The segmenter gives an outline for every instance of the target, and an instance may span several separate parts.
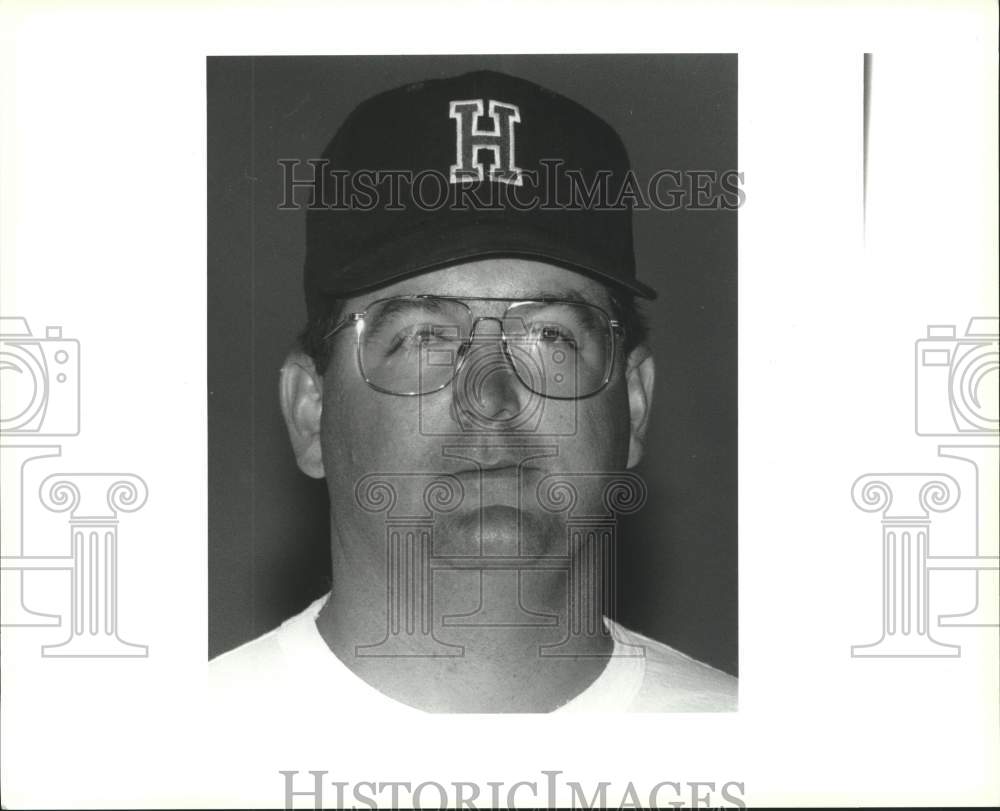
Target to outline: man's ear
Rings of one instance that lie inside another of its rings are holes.
[[[655,366],[652,354],[646,346],[638,346],[629,354],[626,373],[626,377],[630,416],[630,435],[627,467],[632,468],[639,463],[643,455],[644,445],[653,395],[655,372]]]
[[[312,359],[302,352],[294,350],[287,357],[280,374],[280,403],[292,446],[299,468],[308,475],[315,478],[323,478],[325,474],[322,456],[321,435],[320,431],[322,410],[323,378],[316,370]]]

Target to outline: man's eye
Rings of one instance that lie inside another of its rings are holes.
[[[461,341],[459,331],[455,326],[431,324],[421,326],[417,331],[417,335],[418,339],[424,341],[451,342]]]
[[[391,344],[390,351],[415,348],[426,344],[435,343],[435,344],[459,341],[458,331],[451,327],[428,324],[420,324],[398,331]]]
[[[544,343],[565,342],[574,340],[572,332],[558,325],[541,325],[533,331],[536,339]]]

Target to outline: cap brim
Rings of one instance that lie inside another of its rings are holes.
[[[319,285],[325,294],[340,296],[359,293],[410,277],[456,264],[481,259],[504,257],[521,258],[550,263],[583,274],[614,287],[625,289],[643,298],[654,299],[658,296],[654,289],[632,278],[623,278],[604,266],[599,258],[584,254],[564,243],[555,235],[523,223],[478,221],[459,225],[450,222],[447,227],[435,228],[435,224],[427,224],[395,236],[392,240],[381,242],[342,269],[333,285]]]

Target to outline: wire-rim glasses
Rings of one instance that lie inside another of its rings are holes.
[[[522,385],[535,394],[554,399],[572,400],[592,396],[605,387],[613,374],[618,338],[624,333],[623,325],[600,307],[585,301],[562,298],[523,299],[426,295],[405,295],[377,299],[360,311],[347,314],[326,333],[324,341],[351,325],[355,326],[358,370],[368,385],[379,392],[400,396],[423,396],[446,388],[463,369],[482,378],[500,369],[512,370]],[[498,302],[508,303],[501,317],[476,316],[467,302]],[[480,325],[491,323],[500,330],[485,336]]]

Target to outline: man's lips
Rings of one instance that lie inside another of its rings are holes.
[[[544,474],[540,469],[530,464],[505,461],[483,466],[464,465],[461,469],[453,473],[465,486],[469,494],[480,493],[483,498],[497,497],[504,498],[512,496],[515,491],[532,485]]]
[[[546,462],[558,454],[548,447],[540,448],[506,444],[495,444],[464,447],[448,447],[444,455],[447,461],[444,466],[451,467],[450,472],[468,481],[482,477],[483,481],[506,481],[517,477],[519,470],[522,478],[541,473]]]
[[[518,508],[522,506],[541,474],[536,468],[509,462],[499,462],[491,466],[473,467],[465,467],[455,475],[463,487],[465,494],[462,506],[481,510],[498,506]]]
[[[446,458],[453,461],[457,468],[457,472],[504,469],[509,468],[540,469],[540,463],[544,463],[546,458],[555,456],[555,453],[529,453],[520,452],[521,449],[514,449],[503,446],[498,446],[491,448],[474,448],[465,453],[454,452],[446,454]]]
[[[468,466],[464,466],[455,474],[460,476],[473,477],[478,475],[482,475],[484,479],[512,476],[516,475],[519,469],[526,471],[534,469],[532,465],[507,462],[500,462],[493,464],[476,466],[472,465]]]

